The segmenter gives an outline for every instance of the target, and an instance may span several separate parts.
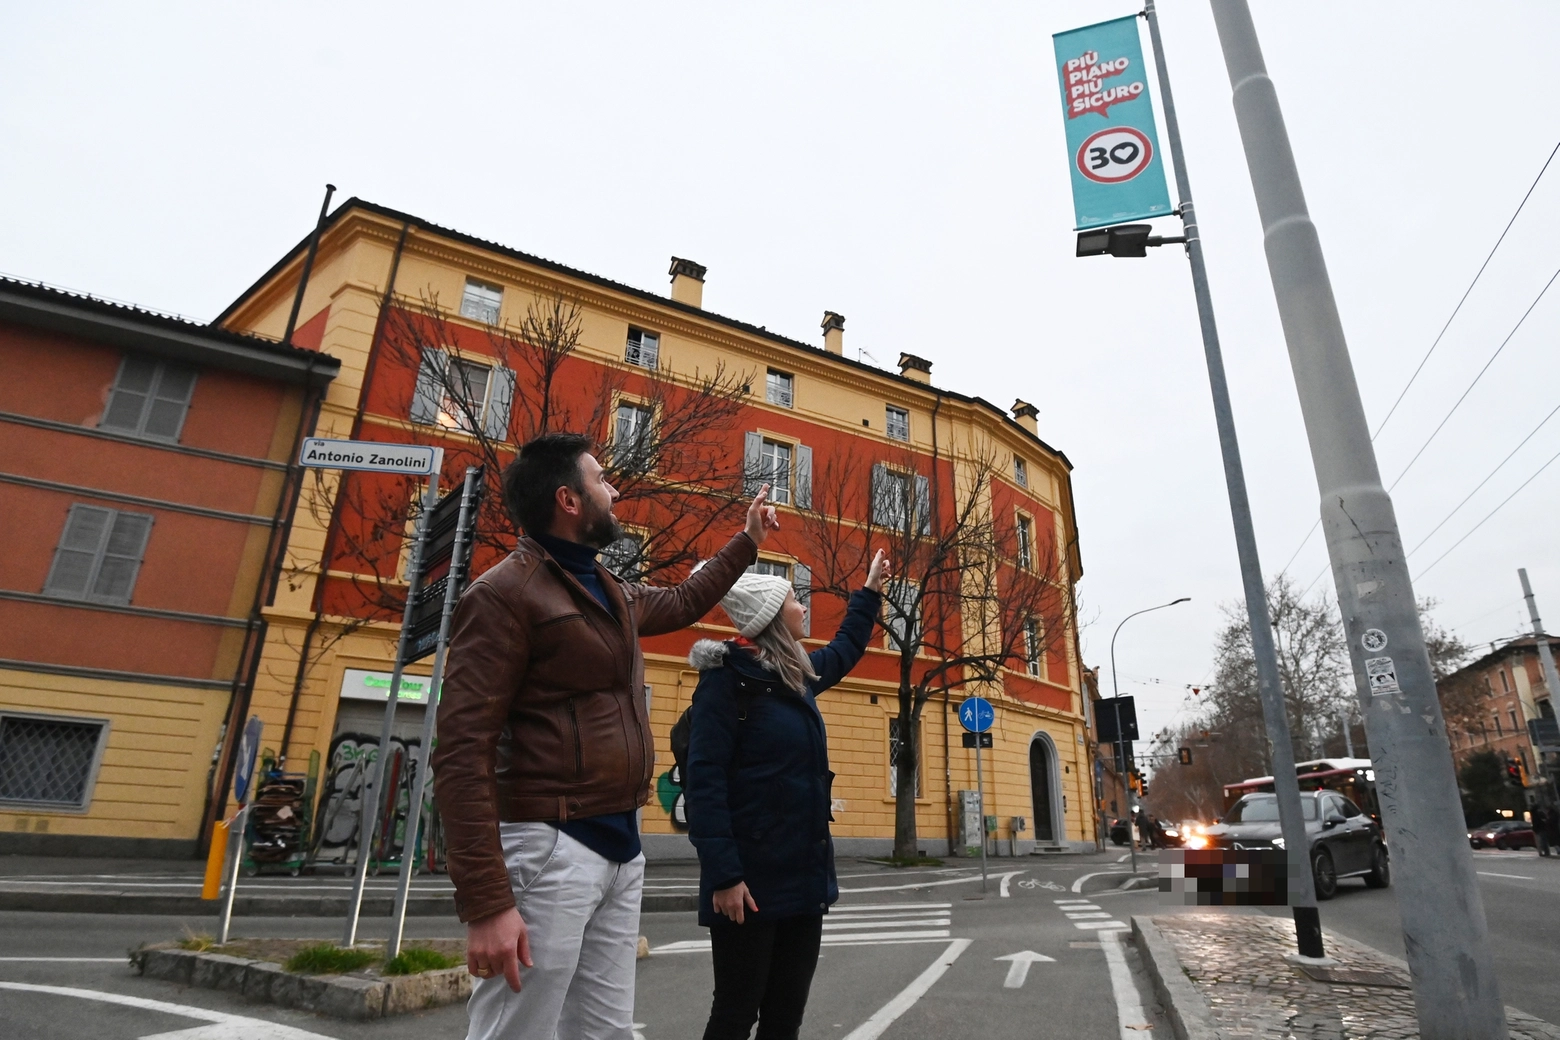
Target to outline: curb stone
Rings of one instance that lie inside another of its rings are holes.
[[[1165,1011],[1177,1040],[1221,1040],[1221,1035],[1212,1023],[1210,1009],[1202,996],[1187,978],[1173,949],[1149,917],[1133,916],[1131,920],[1132,934],[1154,986],[1155,993]]]
[[[219,913],[220,902],[203,900],[196,896],[147,896],[116,892],[73,893],[54,891],[12,890],[0,892],[0,911],[15,911],[173,916],[211,916]],[[235,917],[344,917],[348,911],[349,897],[245,896],[241,883],[233,904]],[[696,894],[647,894],[642,899],[642,913],[697,911],[698,901]],[[454,895],[414,898],[408,901],[407,914],[413,917],[455,917]],[[369,896],[362,901],[361,916],[365,918],[388,917],[393,913],[393,898]]]
[[[348,975],[311,976],[288,973],[275,963],[176,949],[141,948],[130,953],[131,962],[140,975],[197,987],[237,993],[250,1001],[299,1009],[351,1020],[375,1019],[460,1002],[470,996],[472,979],[464,966],[414,975],[377,978]]]

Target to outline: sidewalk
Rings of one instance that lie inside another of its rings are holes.
[[[1341,964],[1305,972],[1283,959],[1294,950],[1293,924],[1289,919],[1233,909],[1221,912],[1182,913],[1132,919],[1134,937],[1179,1040],[1251,1037],[1269,1040],[1417,1040],[1419,1033],[1406,967],[1401,961],[1329,931],[1323,931],[1327,953]],[[1512,1040],[1560,1040],[1560,1028],[1508,1007],[1507,1020]]]

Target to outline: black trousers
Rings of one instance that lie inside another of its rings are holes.
[[[710,927],[715,984],[711,1014],[703,1036],[704,1040],[747,1040],[754,1021],[758,1020],[757,1040],[794,1040],[798,1035],[820,950],[822,914],[789,917],[773,922],[750,919],[739,925],[723,917]]]

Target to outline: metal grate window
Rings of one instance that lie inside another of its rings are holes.
[[[627,363],[654,370],[658,366],[659,346],[659,338],[658,334],[630,327],[625,350],[625,359]]]
[[[793,407],[794,391],[794,380],[792,375],[772,370],[767,370],[766,385],[766,400],[770,403],[789,408]]]
[[[910,438],[909,425],[909,414],[907,410],[890,405],[886,407],[886,431],[889,438],[908,442]]]
[[[628,533],[611,543],[600,551],[600,561],[606,569],[626,581],[633,582],[638,581],[643,575],[645,563],[645,550],[644,539],[641,535]]]
[[[503,292],[502,288],[477,281],[468,279],[465,286],[460,307],[461,316],[483,322],[490,325],[498,323]]]
[[[123,605],[129,603],[153,521],[150,515],[123,512],[99,507],[76,504],[71,506],[43,591],[46,595]]]
[[[193,369],[139,355],[128,354],[123,357],[107,406],[99,423],[101,428],[121,431],[153,439],[177,442],[186,416],[196,377]]]
[[[23,804],[84,810],[90,798],[90,793],[107,730],[107,723],[103,721],[9,715],[0,715],[0,804]]]
[[[1026,460],[1018,456],[1014,456],[1014,474],[1016,482],[1023,487],[1028,487],[1028,473]]]

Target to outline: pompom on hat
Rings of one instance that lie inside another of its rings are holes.
[[[721,600],[721,605],[743,637],[751,639],[764,630],[779,612],[792,590],[792,585],[780,576],[744,573]]]

